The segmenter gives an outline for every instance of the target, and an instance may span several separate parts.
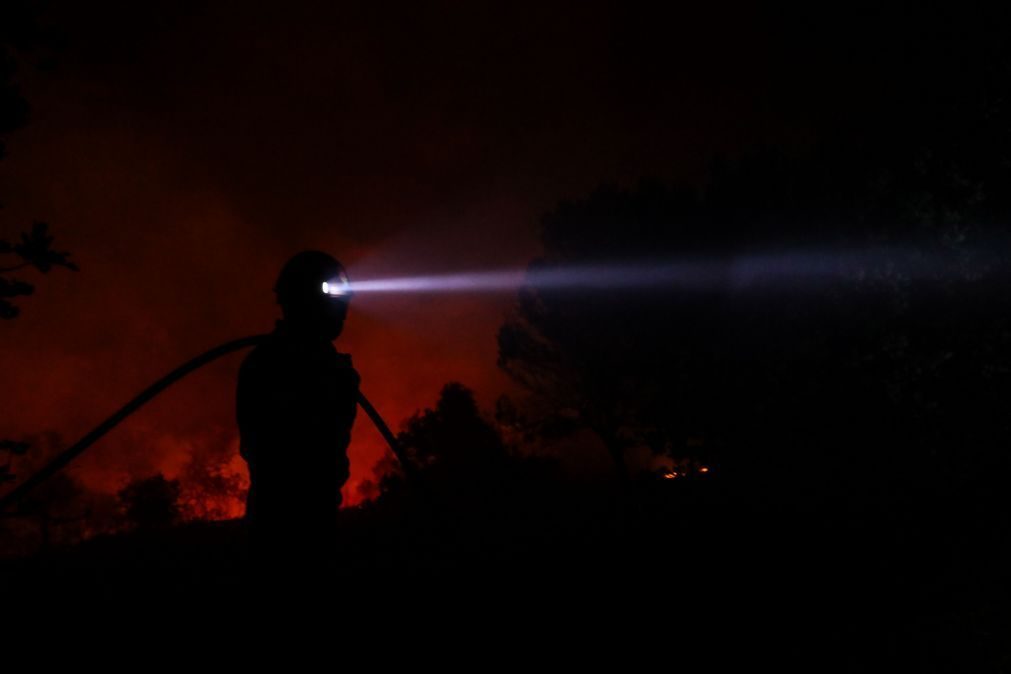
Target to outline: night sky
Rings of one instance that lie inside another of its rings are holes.
[[[37,294],[20,302],[22,316],[0,329],[0,370],[5,374],[5,407],[17,400],[17,414],[4,414],[4,436],[20,437],[45,431],[19,472],[72,441],[174,365],[224,340],[270,330],[279,314],[270,289],[283,260],[305,247],[327,250],[346,263],[352,277],[522,267],[538,253],[537,219],[562,199],[582,196],[601,183],[631,184],[645,176],[700,183],[714,159],[764,145],[801,146],[855,104],[847,91],[866,84],[841,76],[850,57],[819,42],[819,25],[784,25],[781,16],[725,4],[659,14],[631,4],[407,3],[359,8],[307,3],[266,11],[245,3],[52,3],[39,7],[42,43],[22,54],[17,79],[31,109],[29,124],[7,137],[8,156],[0,163],[3,230],[8,239],[37,219],[50,222],[58,250],[69,250],[82,271],[37,277]],[[453,379],[473,388],[486,409],[511,383],[496,367],[496,332],[515,295],[360,297],[336,346],[352,354],[367,393],[393,425],[434,402],[443,383]],[[234,421],[234,386],[240,356],[233,356],[184,381],[122,426],[73,465],[71,473],[90,488],[112,493],[130,479],[162,472],[171,479],[194,469],[242,473]],[[361,416],[353,433],[348,500],[382,454],[381,439]],[[223,507],[232,515],[242,513],[237,501]]]

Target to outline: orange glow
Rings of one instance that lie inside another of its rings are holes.
[[[0,166],[5,223],[0,238],[12,239],[35,219],[49,221],[59,250],[68,250],[81,271],[24,275],[37,287],[34,295],[18,303],[23,313],[0,330],[0,362],[8,411],[2,436],[31,442],[31,449],[13,465],[19,478],[29,475],[143,389],[185,360],[229,339],[270,331],[279,315],[272,289],[278,271],[293,253],[311,248],[329,251],[361,278],[466,267],[509,268],[525,264],[537,253],[536,221],[548,204],[541,188],[474,193],[472,182],[445,179],[446,193],[419,181],[445,151],[445,170],[467,164],[451,152],[472,152],[470,143],[428,134],[389,142],[387,159],[369,142],[360,156],[319,150],[319,138],[308,129],[287,139],[277,135],[271,161],[259,161],[260,151],[248,156],[248,137],[276,136],[215,124],[214,148],[205,142],[203,105],[197,119],[164,123],[161,113],[119,124],[123,108],[147,109],[148,75],[135,84],[118,79],[127,73],[91,64],[83,82],[103,81],[134,103],[90,96],[88,88],[60,79],[32,87],[32,70],[24,71],[31,107],[45,122],[18,129]],[[366,393],[394,431],[417,410],[434,405],[443,384],[455,380],[473,389],[485,410],[514,385],[496,366],[498,327],[515,297],[507,293],[485,297],[380,297],[352,301],[345,330],[334,347],[351,354]],[[244,354],[233,354],[204,368],[171,387],[74,461],[66,470],[84,489],[109,498],[133,480],[159,475],[179,480],[187,518],[218,518],[241,514],[243,493],[235,484],[246,468],[237,456],[234,400],[237,370]],[[364,415],[358,414],[349,451],[351,478],[343,491],[345,507],[357,504],[387,446]],[[235,113],[231,95],[207,102],[218,81],[186,79],[181,100],[203,100],[226,119]],[[264,130],[274,132],[276,115],[290,111],[290,101],[271,95],[262,100],[278,105]],[[333,121],[329,112],[317,120],[330,139]],[[429,138],[438,138],[435,156],[428,149]],[[390,133],[370,133],[361,137],[390,138]],[[228,466],[221,476],[206,466]],[[374,122],[371,114],[349,126]],[[261,118],[239,115],[245,124]],[[192,464],[202,466],[194,479]]]

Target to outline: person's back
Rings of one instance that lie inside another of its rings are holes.
[[[240,367],[235,408],[240,434],[240,453],[249,466],[250,484],[246,514],[254,560],[296,568],[333,561],[336,517],[340,499],[340,489],[348,477],[347,449],[356,409],[359,380],[348,355],[338,353],[330,342],[341,332],[348,299],[320,291],[323,281],[347,282],[340,264],[323,253],[301,253],[286,265],[276,287],[285,318],[278,321],[272,334],[249,354]]]

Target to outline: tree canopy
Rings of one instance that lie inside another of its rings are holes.
[[[531,263],[530,270],[592,265],[712,264],[725,271],[723,281],[642,289],[600,288],[578,292],[539,285],[533,274],[499,333],[499,364],[529,391],[526,422],[537,430],[586,427],[598,435],[623,473],[628,449],[639,445],[673,457],[711,451],[722,470],[758,481],[785,480],[819,486],[869,476],[959,475],[968,452],[980,457],[1006,439],[1002,408],[1011,371],[1007,252],[1011,238],[1011,144],[1007,124],[1009,86],[993,74],[1007,69],[1006,57],[973,62],[974,95],[956,99],[942,95],[888,99],[880,116],[862,119],[862,126],[824,138],[800,153],[766,149],[715,164],[704,187],[645,181],[629,189],[606,184],[585,197],[561,202],[541,219],[542,255]],[[964,91],[967,83],[949,75],[937,82]],[[919,113],[939,127],[923,136]],[[757,266],[776,272],[737,275]],[[1005,453],[993,450],[984,466]],[[824,278],[811,272],[828,267]]]

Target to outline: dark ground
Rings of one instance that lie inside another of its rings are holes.
[[[803,658],[802,653],[815,653],[821,668],[868,671],[893,663],[904,671],[1002,671],[1010,665],[1007,635],[1009,598],[1006,563],[1011,557],[1009,527],[995,527],[992,518],[973,518],[972,508],[981,504],[953,506],[925,492],[900,504],[834,507],[826,495],[808,494],[806,504],[735,497],[717,480],[638,484],[624,496],[568,488],[566,492],[532,491],[526,499],[486,502],[467,509],[452,509],[414,494],[342,511],[340,522],[341,559],[327,580],[301,586],[296,578],[280,578],[277,586],[247,563],[242,521],[198,522],[166,530],[98,538],[41,556],[3,561],[4,604],[133,606],[155,614],[187,613],[197,606],[230,610],[249,601],[256,605],[342,606],[345,613],[367,606],[393,617],[408,608],[435,616],[450,607],[466,606],[466,621],[543,620],[546,616],[647,626],[668,633],[671,646],[704,637],[724,645],[721,657],[737,658],[743,648],[759,660]]]

